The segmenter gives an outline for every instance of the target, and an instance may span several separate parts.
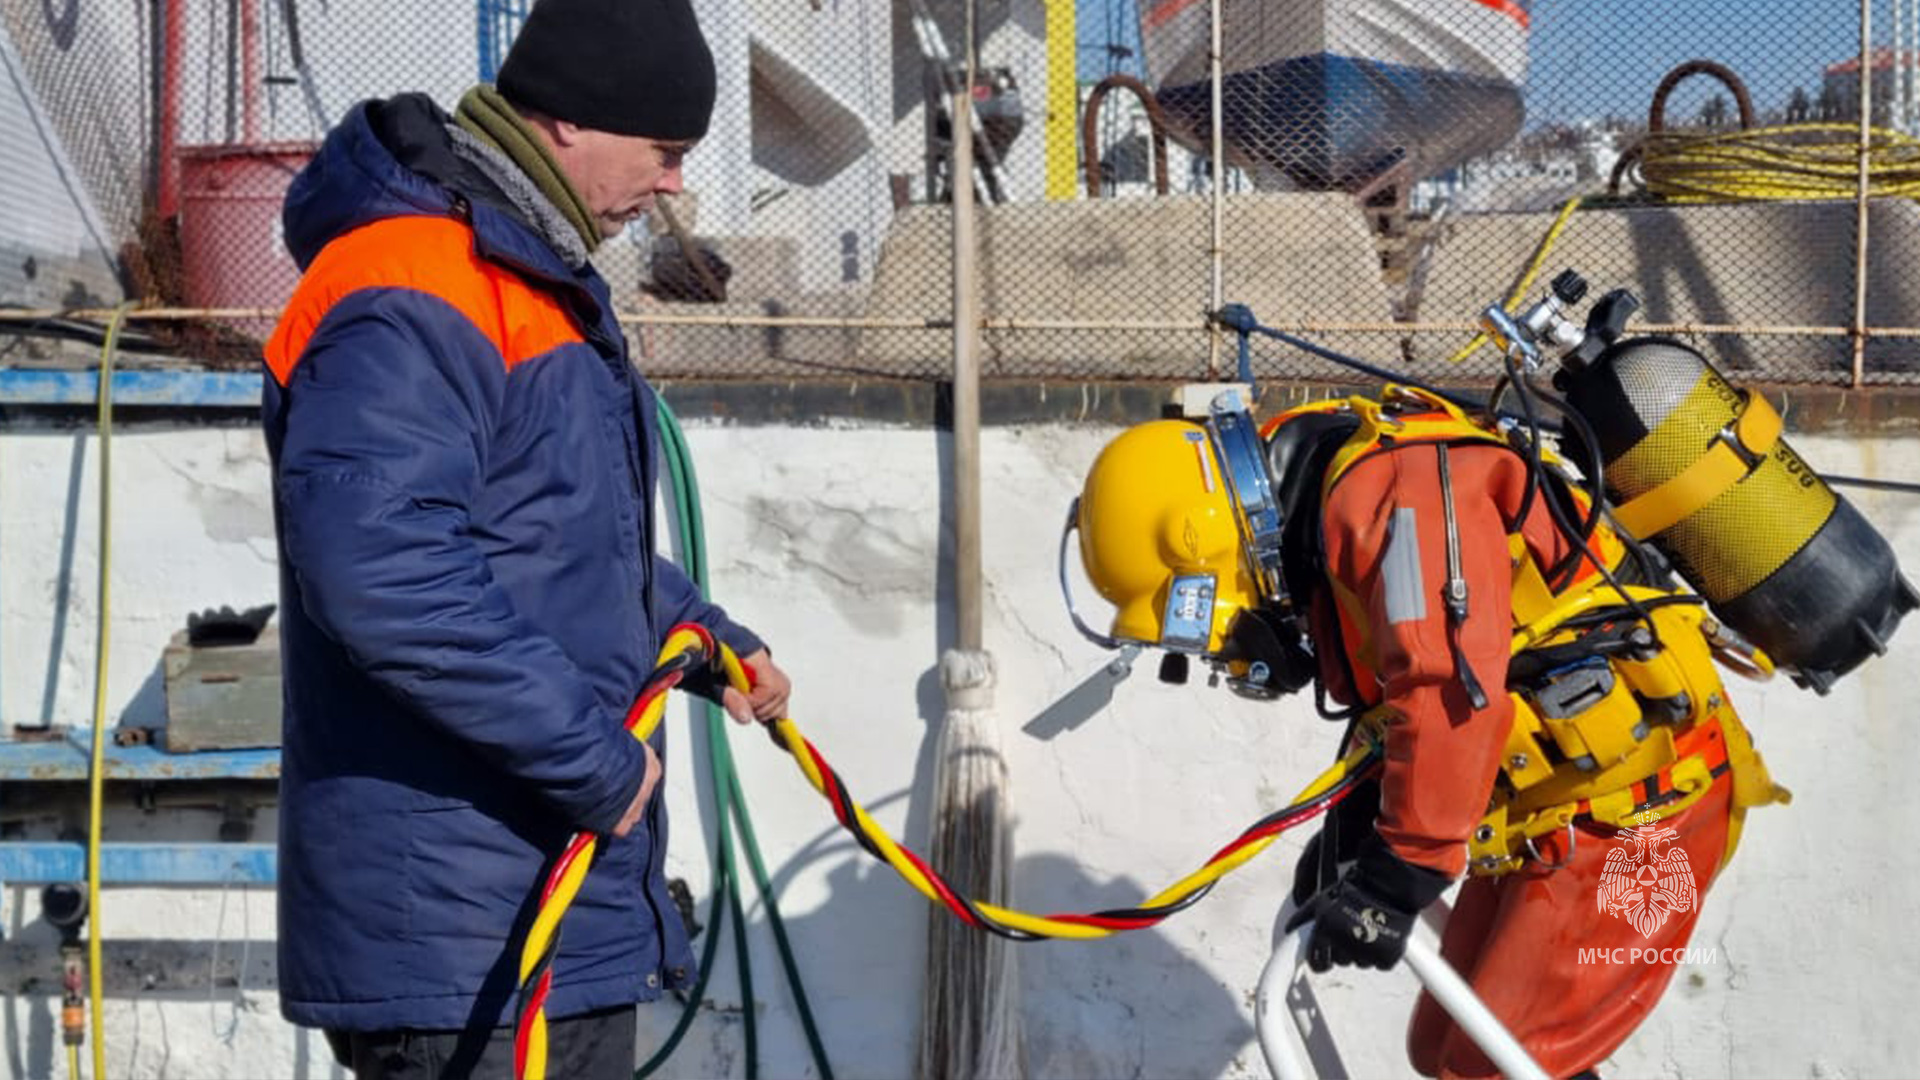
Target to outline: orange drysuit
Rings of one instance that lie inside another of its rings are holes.
[[[1345,649],[1321,648],[1322,661],[1344,652],[1348,670],[1326,672],[1330,692],[1350,704],[1389,706],[1377,833],[1403,861],[1456,877],[1465,871],[1468,838],[1489,808],[1514,708],[1505,691],[1513,626],[1508,536],[1527,501],[1528,465],[1518,454],[1493,443],[1455,442],[1446,447],[1461,576],[1468,585],[1468,612],[1460,626],[1451,628],[1440,590],[1449,577],[1446,508],[1436,444],[1416,442],[1374,449],[1339,474],[1323,499],[1326,566]],[[1539,845],[1540,859],[1507,876],[1471,879],[1461,891],[1443,941],[1444,955],[1549,1074],[1563,1077],[1593,1066],[1621,1044],[1650,1011],[1673,974],[1674,950],[1685,945],[1727,846],[1730,776],[1722,766],[1705,798],[1661,822],[1664,849],[1684,851],[1698,896],[1685,911],[1641,912],[1638,925],[1601,908],[1598,894],[1610,850],[1621,850],[1620,829],[1588,824],[1569,853],[1564,833]],[[1426,1076],[1493,1076],[1493,1068],[1436,1004],[1423,994],[1408,1036],[1413,1065]],[[1517,525],[1538,567],[1552,567],[1570,550],[1570,542],[1552,523],[1542,490]],[[1719,738],[1719,714],[1679,735],[1690,749]],[[1486,707],[1474,709],[1457,667],[1457,653],[1485,690]],[[1315,627],[1324,635],[1332,622],[1322,606]],[[1583,561],[1580,576],[1598,572]]]

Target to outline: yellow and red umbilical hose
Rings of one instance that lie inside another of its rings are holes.
[[[558,947],[560,921],[581,887],[598,851],[599,835],[584,831],[575,833],[548,871],[534,920],[522,948],[519,972],[521,994],[515,1034],[515,1074],[525,1080],[538,1080],[545,1077],[547,1049],[545,1003],[552,987],[553,963]],[[664,714],[668,691],[679,685],[690,671],[715,652],[716,642],[704,627],[682,623],[670,632],[660,652],[656,668],[625,717],[625,727],[637,740],[646,741]]]
[[[913,887],[969,925],[1009,939],[1026,941],[1056,938],[1091,939],[1151,926],[1198,901],[1227,873],[1250,861],[1286,830],[1319,815],[1349,795],[1377,766],[1380,752],[1374,743],[1361,738],[1347,755],[1310,783],[1291,804],[1257,821],[1214,854],[1202,867],[1135,907],[1080,914],[1033,915],[962,897],[915,853],[897,843],[867,815],[826,760],[788,718],[765,723],[776,742],[792,756],[810,784],[830,803],[839,822],[867,852],[894,868]],[[523,1080],[544,1080],[547,1050],[544,1005],[550,988],[560,920],[581,886],[597,848],[597,836],[577,833],[550,868],[533,925],[523,948],[520,967],[521,1005],[516,1036],[516,1074]],[[720,670],[732,686],[744,692],[752,688],[751,676],[732,649],[695,624],[680,624],[669,633],[654,672],[628,714],[627,729],[643,741],[657,725],[665,707],[666,693],[704,663]]]

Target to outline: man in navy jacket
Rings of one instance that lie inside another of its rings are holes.
[[[757,637],[701,598],[681,571],[657,554],[655,397],[630,363],[607,286],[588,260],[595,246],[680,186],[681,158],[705,132],[716,92],[713,62],[687,0],[539,0],[492,86],[475,87],[450,117],[421,94],[359,104],[339,125],[288,192],[285,237],[305,276],[266,349],[265,431],[272,457],[282,585],[285,715],[280,814],[280,982],[285,1016],[326,1030],[337,1053],[364,1078],[510,1074],[518,957],[549,859],[577,829],[603,835],[600,857],[563,922],[549,1001],[551,1075],[625,1078],[635,1063],[633,1003],[687,982],[692,959],[684,926],[665,889],[660,735],[642,745],[622,725],[671,624],[700,621],[743,656],[757,678],[752,696],[712,686],[737,720],[782,714],[790,684]]]

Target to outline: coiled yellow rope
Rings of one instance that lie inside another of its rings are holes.
[[[1641,173],[1649,193],[1664,200],[1693,203],[1731,201],[1851,199],[1858,197],[1860,130],[1855,124],[1809,123],[1758,128],[1710,135],[1663,132],[1649,135],[1643,145]],[[1920,196],[1920,141],[1885,128],[1870,128],[1868,135],[1868,198]]]

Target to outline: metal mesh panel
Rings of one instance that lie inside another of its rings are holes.
[[[150,182],[148,153],[153,117],[147,108],[149,72],[141,45],[148,33],[141,6],[125,5],[84,12],[79,4],[55,5],[32,0],[0,0],[0,113],[8,121],[0,130],[0,181],[6,193],[0,209],[0,304],[80,306],[121,299],[111,268],[139,235],[142,193]]]
[[[1232,371],[1234,344],[1209,333],[1206,313],[1223,302],[1400,372],[1449,380],[1492,376],[1490,351],[1462,355],[1480,309],[1571,265],[1601,289],[1631,287],[1645,303],[1639,324],[1681,335],[1744,379],[1851,382],[1859,326],[1866,382],[1915,379],[1920,283],[1904,254],[1920,242],[1913,66],[1920,0],[1611,0],[1220,0],[1223,80],[1211,82],[1212,4],[1198,0],[972,0],[863,0],[831,4],[696,0],[721,73],[713,132],[688,161],[688,196],[604,244],[597,256],[650,367],[666,377],[940,377],[951,367],[953,99],[972,51],[981,306],[989,377],[1178,379]],[[99,306],[126,294],[173,315],[147,327],[185,355],[249,360],[294,279],[278,230],[279,196],[327,127],[359,99],[421,89],[446,105],[496,69],[529,0],[161,0],[136,6],[0,0],[0,150],[11,188],[0,214],[0,305],[43,311]],[[1262,378],[1338,378],[1326,361],[1268,344],[1251,357]],[[1864,219],[1854,199],[1862,70],[1871,80],[1873,194]],[[1217,91],[1224,164],[1216,178],[1211,149]],[[1875,44],[1862,64],[1862,17]]]
[[[1630,498],[1677,474],[1733,417],[1738,394],[1712,375],[1693,352],[1661,342],[1641,342],[1621,351],[1608,370],[1619,383],[1629,406],[1645,428],[1674,444],[1667,453],[1681,455],[1680,461],[1662,460],[1653,463],[1645,475],[1633,476],[1626,460],[1614,466],[1614,476]],[[1694,408],[1682,408],[1697,395],[1704,395]],[[1678,413],[1680,419],[1669,428],[1668,421]]]

